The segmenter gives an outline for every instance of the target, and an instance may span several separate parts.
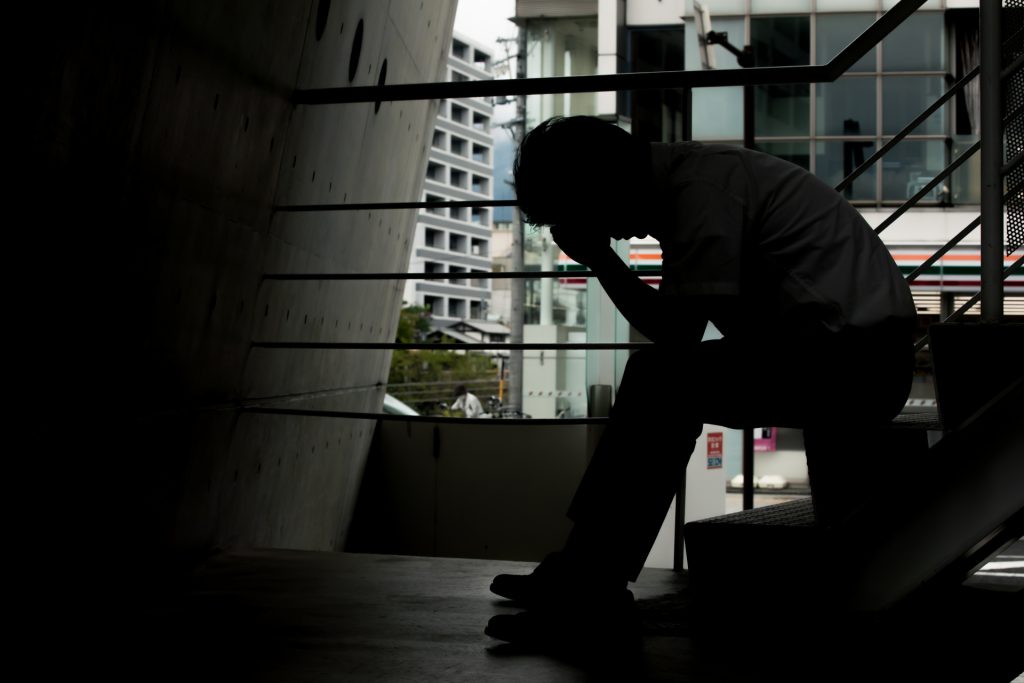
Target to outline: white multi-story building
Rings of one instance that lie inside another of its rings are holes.
[[[490,281],[472,276],[491,270],[492,208],[441,207],[421,211],[416,230],[416,241],[410,259],[409,272],[451,273],[448,279],[412,280],[406,285],[405,300],[408,304],[423,306],[430,310],[435,322],[443,324],[466,319],[482,320],[486,317],[491,296]],[[425,201],[458,201],[492,199],[493,195],[493,143],[491,135],[492,104],[483,98],[460,98],[441,102],[433,134],[423,195]],[[448,59],[448,78],[452,81],[492,79],[492,57],[488,49],[457,33],[453,38]]]

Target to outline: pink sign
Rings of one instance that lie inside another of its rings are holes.
[[[723,433],[718,432],[707,433],[707,469],[718,469],[722,468],[723,451]]]

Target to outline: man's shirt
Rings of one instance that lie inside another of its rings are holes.
[[[912,320],[916,313],[909,287],[885,246],[856,210],[833,189],[798,166],[769,155],[733,146],[693,143],[651,143],[652,173],[662,208],[663,292],[674,296],[717,295],[736,297],[739,305],[711,320],[725,333],[754,326],[784,324],[789,320],[817,320],[835,332],[847,327],[869,327],[891,319]]]

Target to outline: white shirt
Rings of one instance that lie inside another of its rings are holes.
[[[451,410],[462,410],[466,418],[475,418],[483,413],[483,408],[481,403],[477,397],[468,392],[459,396],[451,406]]]
[[[681,295],[719,294],[740,296],[741,312],[733,319],[711,320],[726,334],[737,327],[770,324],[792,315],[810,315],[835,332],[847,326],[870,327],[888,319],[913,319],[916,313],[910,289],[884,244],[860,215],[839,193],[800,167],[769,155],[734,146],[694,143],[651,143],[652,166],[657,190],[667,210],[661,242],[664,272],[661,287],[666,293]]]

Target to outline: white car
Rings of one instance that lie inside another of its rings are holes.
[[[416,416],[420,414],[417,411],[398,399],[389,394],[385,394],[382,410],[385,414],[396,415]]]

